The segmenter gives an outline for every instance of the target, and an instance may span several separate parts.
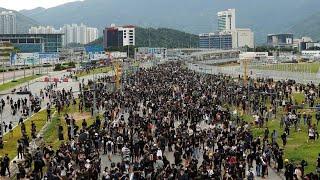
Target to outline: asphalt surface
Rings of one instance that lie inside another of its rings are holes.
[[[121,155],[118,150],[118,153],[116,154],[112,154],[111,159],[111,161],[109,160],[108,155],[104,154],[101,155],[102,170],[104,170],[105,167],[108,167],[110,170],[111,164],[112,163],[118,164],[117,163],[122,161]],[[256,180],[265,179],[278,180],[282,180],[282,178],[270,167],[268,167],[268,176],[265,177],[267,178],[255,177]],[[164,153],[164,154],[170,162],[170,164],[174,164],[174,159],[173,152],[169,152],[167,148]],[[199,167],[202,163],[203,159],[203,150],[200,150],[200,157],[198,160],[198,165]],[[201,129],[205,129],[209,127],[203,120],[200,124]],[[129,115],[128,113],[122,113],[125,121],[127,124]],[[175,127],[178,127],[180,123],[180,122],[175,121]],[[253,166],[254,174],[256,174],[255,169],[255,163],[253,163]],[[140,110],[140,115],[142,118],[142,107]],[[246,171],[247,172],[248,170],[248,166]],[[121,117],[121,116],[122,115],[118,116]]]
[[[14,127],[17,125],[19,120],[23,113],[19,112],[18,111],[16,115],[12,115],[12,112],[11,107],[8,101],[7,102],[7,97],[8,95],[10,99],[11,97],[15,103],[19,98],[25,99],[25,96],[28,100],[28,106],[30,105],[29,102],[28,95],[23,95],[13,94],[11,93],[12,89],[0,92],[0,100],[3,99],[5,100],[6,104],[3,111],[2,116],[0,113],[0,119],[8,125],[11,121]],[[31,91],[33,95],[38,96],[40,95],[40,91],[49,85],[54,82],[44,82],[44,78],[48,77],[52,79],[54,78],[58,78],[60,79],[65,77],[69,75],[71,73],[69,72],[64,71],[60,71],[58,72],[49,72],[49,76],[44,76],[42,77],[20,85],[20,86],[16,87],[16,91],[19,91],[19,87],[23,87],[22,88],[26,87]],[[93,75],[88,75],[90,76],[85,76],[81,78],[80,77],[78,82],[72,79],[68,78],[68,82],[63,82],[62,80],[59,84],[58,82],[57,88],[54,89],[56,90],[60,90],[64,89],[68,90],[72,88],[73,92],[79,92],[79,83],[83,78],[86,82],[89,79],[93,79]],[[48,98],[44,98],[41,102],[41,108],[45,108],[47,103],[49,100]],[[104,74],[97,74],[96,77],[102,76]],[[35,113],[30,113],[30,116]]]
[[[103,171],[105,167],[111,167],[111,163],[115,163],[115,164],[122,161],[121,154],[119,153],[115,154],[112,154],[111,158],[111,162],[109,159],[107,155],[106,154],[102,154],[101,157],[101,163],[102,171]],[[268,167],[268,176],[265,177],[267,178],[255,177],[256,180],[265,179],[278,180],[282,180],[283,178],[276,173],[271,167]],[[173,152],[169,152],[167,149],[164,153],[164,154],[170,162],[172,164],[174,163],[174,159]],[[147,62],[142,65],[145,68],[149,68],[155,65],[156,64],[151,62]],[[120,118],[122,114],[124,117],[124,119],[127,123],[129,115],[128,113],[123,113],[119,116]],[[200,156],[198,165],[200,166],[203,160],[202,156],[203,151],[201,149],[200,154]],[[203,120],[200,125],[201,128],[207,128],[208,126]],[[178,126],[180,122],[175,122],[175,127],[179,127]],[[255,169],[255,163],[253,169],[255,174],[256,174]],[[140,108],[140,116],[142,116],[142,111]],[[164,62],[159,62],[162,63]]]
[[[53,68],[51,67],[40,67],[42,68],[27,69],[24,71],[25,70],[20,70],[13,72],[15,71],[11,71],[0,73],[0,83],[7,82],[13,80],[14,78],[16,79],[24,77],[25,74],[26,78],[28,76],[30,76],[34,74],[45,74],[49,73],[53,71]]]

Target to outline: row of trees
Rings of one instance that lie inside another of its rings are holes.
[[[189,33],[172,29],[166,28],[147,28],[137,27],[136,30],[136,47],[157,47],[178,48],[190,48],[188,47],[196,48],[198,47],[199,39],[200,38],[196,35]],[[88,44],[89,45],[102,45],[103,43],[103,38],[101,37],[96,40]]]

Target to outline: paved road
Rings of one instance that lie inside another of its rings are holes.
[[[15,71],[11,71],[0,73],[0,83],[1,83],[13,80],[15,75],[15,79],[21,78],[24,77],[24,73],[27,76],[31,76],[33,74],[46,74],[53,71],[53,67],[41,67],[39,71],[39,68],[30,69],[22,70]]]
[[[102,171],[103,171],[105,167],[111,167],[111,163],[114,162],[115,164],[122,161],[121,154],[117,153],[119,154],[113,154],[111,157],[111,162],[109,159],[107,155],[103,154],[101,155]],[[278,180],[282,180],[282,178],[278,175],[276,174],[274,170],[269,167],[268,168],[269,175],[266,179]],[[172,164],[174,163],[174,159],[173,152],[170,152],[166,150],[164,153],[164,154],[170,162],[170,164]],[[139,67],[149,68],[155,65],[154,63],[150,62],[145,62]],[[123,116],[125,121],[128,122],[129,113],[122,113]],[[203,160],[202,155],[203,152],[201,151],[198,165],[200,166]],[[201,122],[201,126],[202,128],[206,128],[209,126],[203,122],[205,121]],[[175,122],[175,127],[179,127],[178,126],[180,122]],[[142,111],[142,107],[140,110],[140,116],[144,115],[143,114]],[[257,180],[263,179],[264,178],[256,177]],[[254,166],[254,171],[255,169],[255,164]]]
[[[115,154],[114,153],[111,157],[111,162],[109,159],[107,155],[103,154],[101,156],[102,169],[103,171],[105,167],[108,167],[110,170],[111,164],[112,162],[116,164],[122,161],[121,154],[119,153]],[[281,180],[283,179],[277,174],[276,174],[274,170],[269,167],[268,168],[268,176],[264,179]],[[173,152],[169,152],[167,148],[164,153],[164,154],[170,162],[170,164],[174,164],[174,157]],[[203,150],[200,150],[200,157],[198,160],[198,165],[199,167],[202,163],[203,159]],[[209,127],[203,120],[200,124],[201,129],[205,129]],[[129,115],[128,113],[122,113],[122,114],[127,124]],[[176,129],[179,125],[181,123],[176,121],[175,124]],[[141,107],[140,109],[140,114],[141,118],[143,116],[142,109]],[[264,178],[259,177],[254,178],[257,180],[261,180]],[[255,169],[255,163],[253,164],[254,168],[253,169],[255,174],[256,174]],[[247,169],[246,172],[248,171],[248,167],[245,169]]]
[[[4,99],[6,101],[6,105],[3,112],[2,117],[3,122],[4,122],[8,125],[10,121],[13,123],[13,126],[16,126],[21,116],[21,112],[18,112],[14,117],[12,114],[11,108],[8,102],[7,103],[6,97],[12,98],[14,102],[15,102],[20,98],[24,99],[26,96],[28,100],[28,95],[23,95],[11,94],[11,90],[12,89],[0,92],[0,99]],[[39,78],[29,83],[25,83],[17,87],[17,91],[20,87],[29,87],[29,89],[34,95],[38,95],[39,97],[40,91],[40,90],[45,88],[46,86],[50,85],[50,82],[44,82],[44,78],[48,76],[44,76],[44,77]],[[75,92],[79,91],[79,81],[75,81],[69,78],[69,82],[64,82],[58,83],[58,88],[57,86],[56,90],[68,89],[72,88],[74,93]],[[70,74],[71,73],[64,71],[60,71],[62,72],[49,72],[49,77],[54,78],[52,77],[61,78]],[[45,99],[41,101],[41,107],[44,108],[49,100],[50,99],[46,98]],[[79,79],[81,82],[83,78],[86,81],[93,78],[92,74],[91,76],[85,76]],[[96,77],[102,76],[104,74],[97,74]]]
[[[25,99],[24,98],[26,97],[28,100],[28,95],[23,95],[11,94],[11,88],[10,90],[2,91],[0,97],[0,99],[4,99],[6,103],[4,110],[1,117],[4,123],[9,124],[10,120],[13,124],[13,126],[17,125],[18,122],[20,117],[21,117],[21,112],[17,112],[17,113],[14,117],[12,114],[11,108],[9,102],[7,101],[7,97],[8,95],[10,99],[11,97],[15,103],[19,98]],[[47,87],[48,83],[41,82],[43,78],[38,78],[38,79],[28,82],[30,83],[27,82],[17,87],[16,88],[18,92],[19,87],[29,87],[30,91],[35,94],[39,95],[40,93],[40,89],[43,89],[46,85]],[[61,77],[64,75],[66,75],[66,72],[50,72],[51,75],[57,77]],[[48,101],[48,99],[46,99],[42,101],[41,105],[43,108]],[[63,83],[62,85],[59,86],[63,86]]]

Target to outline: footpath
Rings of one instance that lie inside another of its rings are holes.
[[[58,83],[58,87],[54,89],[57,90],[68,89],[72,88],[74,93],[79,91],[79,85],[78,87],[79,82],[83,80],[87,81],[87,80],[92,78],[94,76],[90,75],[89,75],[81,77],[78,81],[69,80],[69,82],[64,82]],[[29,151],[32,155],[33,153],[41,143],[45,143],[42,138],[45,132],[46,132],[51,121],[48,121],[41,129],[38,133],[36,139],[34,139],[30,142]],[[45,78],[44,77],[36,79],[35,79],[31,85],[29,85],[32,93],[36,93],[38,92],[46,86],[48,85],[48,83],[41,81]],[[10,169],[11,175],[15,175],[18,169],[17,163],[18,164],[18,163],[23,161],[25,159],[20,159],[16,156],[15,158],[11,160],[10,167]],[[53,74],[51,74],[51,77],[55,77],[60,78],[65,76],[70,74],[64,71],[65,72],[57,72]],[[42,108],[39,112],[45,109],[48,101],[48,99],[46,99],[41,102]],[[38,113],[35,113],[25,120],[26,121],[30,120],[33,116],[37,114]],[[52,115],[52,117],[54,117],[56,112],[54,111]],[[104,74],[96,74],[97,77],[101,75],[106,75]],[[7,90],[5,93],[11,92],[12,88],[11,90]],[[17,123],[14,128],[18,128],[18,127]],[[23,84],[19,86],[27,85],[28,84]],[[11,178],[7,177],[5,178],[9,179]],[[109,75],[113,75],[111,74],[109,73]],[[16,163],[12,163],[15,161]]]

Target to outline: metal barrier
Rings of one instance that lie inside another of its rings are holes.
[[[320,83],[320,79],[316,73],[293,72],[281,71],[269,70],[251,69],[250,68],[249,75],[250,77],[255,78],[271,78],[277,80],[285,80],[289,79],[294,80],[299,83],[316,83],[316,84]],[[217,73],[227,74],[236,77],[240,75],[241,77],[244,73],[241,67],[234,66],[236,67],[230,66],[232,67],[221,67],[203,64],[186,63],[186,66],[191,70],[198,72],[210,74],[219,74]]]

